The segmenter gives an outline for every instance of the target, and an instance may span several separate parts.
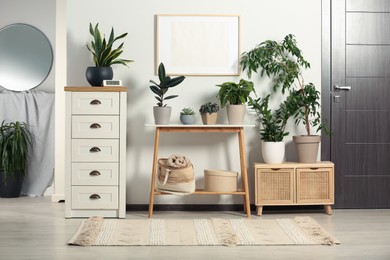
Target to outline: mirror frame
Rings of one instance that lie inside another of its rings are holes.
[[[54,54],[52,45],[50,41],[46,35],[42,31],[36,27],[29,24],[23,23],[13,23],[0,28],[0,39],[1,37],[1,33],[5,30],[18,26],[19,27],[21,26],[29,28],[33,31],[35,31],[37,36],[41,37],[41,42],[47,42],[48,47],[47,50],[49,54],[47,60],[50,61],[45,63],[45,70],[47,67],[47,70],[40,72],[36,79],[33,83],[24,85],[24,83],[18,88],[14,87],[14,84],[3,84],[3,82],[0,82],[0,87],[9,90],[18,92],[33,89],[41,85],[48,77],[53,67],[54,59]],[[19,62],[16,64],[24,64],[25,62],[29,62],[34,63],[34,61],[24,60],[19,57],[14,60]],[[28,74],[28,68],[33,68],[30,66],[23,71]],[[21,71],[17,73],[24,73]]]

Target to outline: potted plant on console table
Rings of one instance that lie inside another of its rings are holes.
[[[212,102],[208,102],[203,104],[202,104],[199,110],[199,111],[201,115],[203,124],[206,125],[212,125],[216,124],[219,109],[219,105],[216,103]]]
[[[245,117],[246,103],[247,102],[251,92],[254,92],[254,86],[253,82],[242,79],[238,83],[232,82],[225,82],[221,84],[217,85],[220,89],[216,97],[220,100],[221,107],[227,107],[227,112],[228,120],[230,125],[239,125],[243,124],[244,118]]]
[[[168,124],[170,119],[171,113],[171,107],[164,104],[164,101],[178,97],[178,95],[174,95],[166,96],[165,95],[169,89],[178,85],[186,78],[184,76],[180,76],[173,78],[166,75],[164,64],[160,63],[158,70],[158,75],[160,82],[159,84],[152,80],[150,80],[150,83],[154,84],[149,87],[154,94],[156,95],[155,98],[158,101],[156,106],[153,107],[153,111],[155,122],[155,124]]]
[[[128,63],[133,62],[133,60],[119,59],[119,57],[123,51],[123,47],[124,43],[121,43],[117,48],[113,48],[114,42],[125,37],[128,33],[124,33],[117,37],[114,36],[114,30],[112,27],[108,42],[105,38],[100,31],[98,27],[98,23],[93,27],[90,22],[89,27],[90,34],[92,35],[93,39],[88,45],[87,43],[87,48],[92,54],[95,67],[88,67],[86,71],[86,77],[91,86],[102,86],[103,80],[109,80],[113,79],[113,71],[110,65],[117,64],[121,64],[127,66]]]
[[[287,89],[288,93],[287,101],[292,107],[296,111],[294,115],[296,125],[301,123],[305,126],[307,135],[296,136],[292,137],[296,145],[299,162],[317,162],[318,147],[320,140],[320,136],[311,134],[311,127],[317,127],[317,131],[323,129],[325,134],[329,134],[329,131],[321,121],[319,100],[320,96],[313,83],[305,84],[301,71],[310,67],[310,63],[306,61],[302,55],[302,51],[298,48],[296,40],[294,35],[289,34],[280,42],[269,40],[263,42],[249,52],[244,52],[240,61],[243,71],[247,71],[248,77],[251,77],[252,72],[259,72],[262,77],[265,74],[272,79],[274,92],[279,89],[284,94]]]

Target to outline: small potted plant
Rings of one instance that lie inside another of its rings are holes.
[[[14,197],[19,197],[21,191],[23,180],[26,174],[26,170],[28,155],[30,151],[32,140],[31,142],[32,136],[28,129],[27,125],[23,122],[15,121],[17,122],[11,122],[3,121],[0,126],[0,197],[5,197],[9,198]]]
[[[240,79],[239,83],[231,82],[227,82],[217,85],[220,89],[216,97],[220,100],[221,107],[227,107],[227,112],[229,124],[234,125],[238,125],[243,124],[244,119],[245,115],[246,103],[247,102],[251,92],[254,92],[254,86],[253,82],[242,79]]]
[[[180,121],[185,125],[189,125],[194,124],[195,120],[195,113],[193,109],[188,107],[184,108],[183,108],[180,113]]]
[[[204,125],[211,125],[216,124],[218,112],[219,110],[219,105],[216,103],[212,102],[209,102],[202,104],[199,110],[199,111],[201,115],[202,121]]]
[[[103,79],[113,79],[113,71],[110,65],[117,64],[121,64],[127,66],[128,63],[133,62],[133,60],[123,59],[119,59],[119,57],[123,52],[123,47],[124,43],[122,42],[117,48],[113,48],[114,42],[127,36],[127,33],[124,33],[117,37],[114,36],[114,30],[112,27],[110,35],[107,41],[98,28],[98,23],[93,27],[91,23],[89,25],[89,31],[93,38],[90,43],[86,45],[88,50],[92,53],[95,67],[88,67],[86,73],[86,77],[88,82],[93,86],[102,86]]]
[[[272,164],[275,163],[282,163],[284,159],[285,149],[284,137],[290,133],[286,131],[286,125],[290,117],[296,112],[295,107],[288,103],[289,99],[280,104],[279,108],[273,111],[268,107],[270,95],[265,96],[267,97],[254,99],[249,97],[248,105],[256,113],[260,125],[259,129],[260,137],[262,141],[262,153],[264,162]]]
[[[280,42],[268,40],[261,43],[251,51],[243,53],[240,63],[244,71],[247,71],[248,77],[251,77],[252,72],[258,73],[262,76],[265,74],[272,79],[274,92],[280,89],[282,93],[289,91],[288,102],[291,106],[294,106],[295,112],[294,116],[296,124],[303,123],[306,129],[306,135],[294,136],[293,139],[296,145],[299,162],[316,162],[317,158],[318,148],[320,140],[320,136],[312,134],[311,127],[317,127],[317,131],[323,129],[325,134],[330,133],[321,121],[319,100],[320,96],[313,83],[305,84],[301,71],[310,67],[310,63],[306,61],[302,55],[302,51],[298,48],[296,40],[294,36],[289,34]]]
[[[172,95],[166,96],[167,91],[171,88],[176,86],[180,84],[185,78],[184,76],[180,76],[173,78],[166,75],[164,64],[160,62],[158,69],[158,75],[160,82],[159,84],[152,80],[150,80],[150,83],[154,84],[149,87],[152,92],[156,95],[155,98],[158,101],[156,106],[153,107],[153,111],[155,122],[155,124],[168,124],[170,119],[171,113],[171,107],[164,104],[164,101],[178,97],[178,95]]]

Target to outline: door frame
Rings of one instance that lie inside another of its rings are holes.
[[[326,123],[330,130],[332,127],[332,119],[331,115],[332,109],[331,105],[332,99],[332,77],[331,72],[332,56],[332,39],[331,35],[332,31],[331,20],[331,14],[332,0],[321,0],[321,6],[322,10],[321,19],[321,31],[322,37],[321,41],[322,46],[321,57],[321,114],[322,122]],[[321,131],[321,160],[326,161],[331,161],[331,137],[326,135],[325,135],[324,131]]]

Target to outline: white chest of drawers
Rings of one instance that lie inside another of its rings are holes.
[[[66,95],[66,116],[65,121],[66,129],[65,134],[66,138],[65,147],[66,154],[65,159],[65,218],[97,216],[125,218],[126,208],[126,120],[127,98],[127,87],[65,87]]]

